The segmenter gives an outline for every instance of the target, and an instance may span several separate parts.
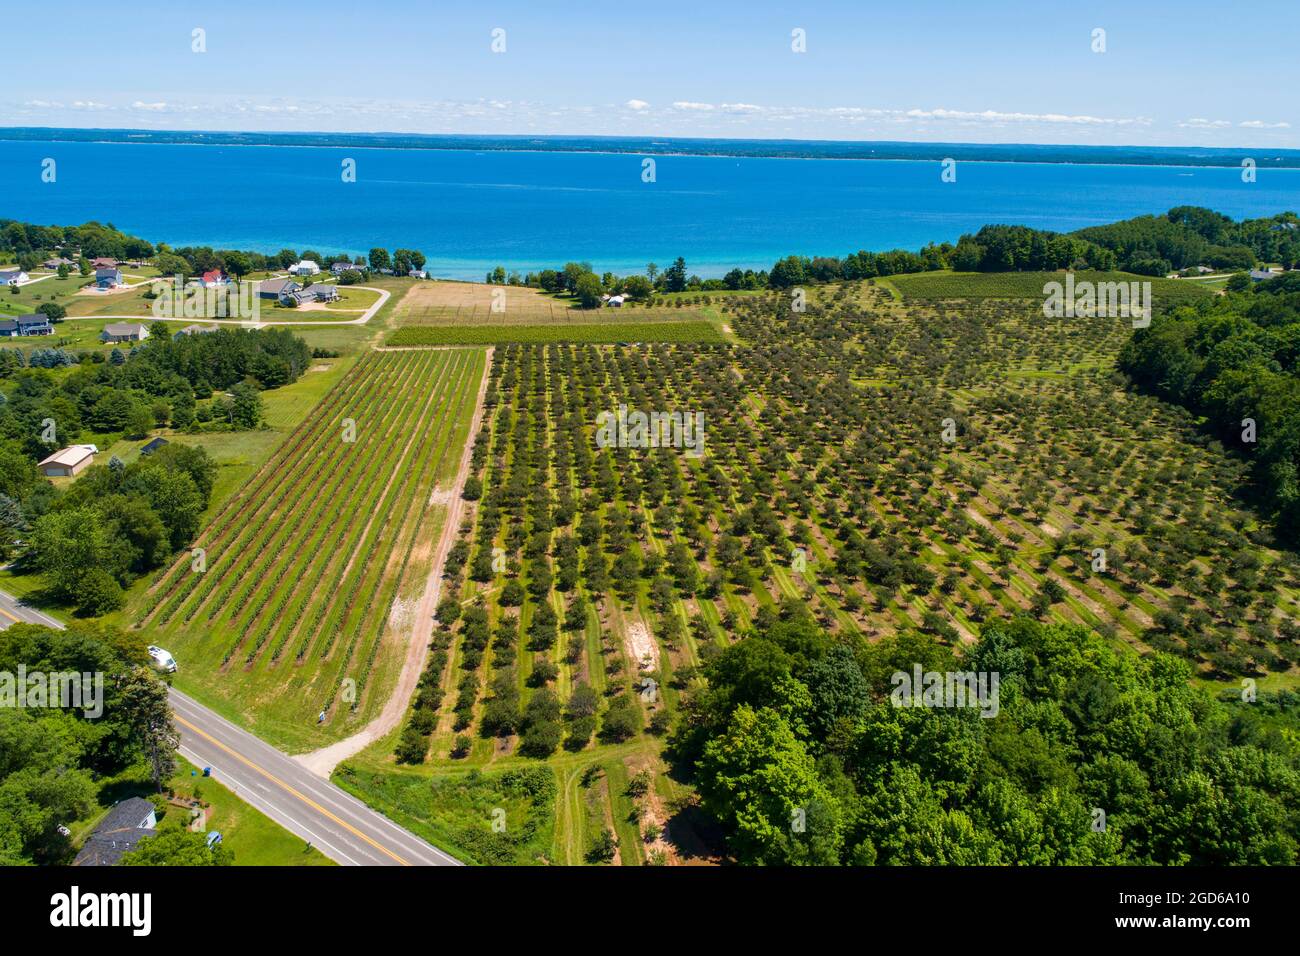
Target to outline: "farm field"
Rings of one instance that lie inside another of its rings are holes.
[[[571,298],[551,295],[529,287],[437,280],[419,281],[411,287],[393,312],[396,326],[523,326],[605,324],[618,321],[642,323],[710,320],[716,315],[711,306],[728,295],[723,293],[681,294],[659,297],[653,307],[631,302],[620,308],[585,309],[574,306]]]
[[[793,314],[787,296],[773,293],[727,306],[740,345],[657,343],[619,349],[572,343],[499,346],[490,375],[487,417],[472,460],[483,491],[473,531],[463,535],[446,572],[455,601],[440,607],[432,654],[405,729],[342,767],[338,775],[359,774],[358,790],[386,794],[413,774],[434,780],[412,818],[437,820],[442,789],[474,768],[486,776],[543,758],[556,776],[555,831],[547,862],[601,861],[613,834],[618,863],[691,862],[691,794],[664,771],[661,742],[681,718],[683,695],[700,687],[699,668],[753,626],[807,613],[829,632],[874,642],[907,634],[958,647],[973,641],[984,622],[1024,615],[1091,627],[1122,648],[1165,651],[1190,661],[1200,682],[1230,688],[1249,675],[1270,689],[1297,685],[1297,648],[1278,628],[1300,613],[1300,566],[1234,498],[1245,482],[1245,464],[1205,437],[1185,411],[1124,388],[1112,366],[1132,327],[1120,318],[1044,321],[1036,304],[1010,300],[901,302],[876,284],[826,289],[808,313]],[[597,415],[622,404],[641,410],[691,410],[705,414],[706,454],[696,458],[679,448],[600,448],[595,441]],[[465,810],[456,826],[487,828],[491,822]],[[445,816],[431,833],[451,833]]]
[[[365,354],[350,367],[256,473],[222,503],[194,544],[204,551],[204,570],[195,571],[188,552],[136,594],[127,612],[155,643],[164,644],[182,663],[176,685],[277,745],[298,752],[345,737],[373,717],[390,693],[402,661],[416,603],[423,592],[444,510],[443,490],[454,476],[483,373],[484,351],[457,349]]]
[[[458,344],[484,344],[578,342],[610,344],[647,341],[666,342],[722,342],[726,339],[716,325],[704,321],[684,322],[649,322],[607,321],[601,324],[549,325],[408,326],[399,328],[388,336],[386,344],[395,347]]]
[[[1059,272],[962,273],[937,271],[892,276],[878,281],[883,286],[897,290],[905,300],[952,299],[1033,299],[1041,302],[1044,297],[1044,285],[1050,282],[1065,282],[1065,273]],[[1155,278],[1122,272],[1093,272],[1082,270],[1075,273],[1075,282],[1151,282],[1154,302],[1175,304],[1205,296],[1210,293],[1204,284],[1188,279]]]

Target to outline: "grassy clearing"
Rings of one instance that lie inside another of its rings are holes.
[[[596,325],[518,325],[454,327],[446,326],[412,326],[400,328],[389,336],[386,344],[393,346],[575,342],[602,344],[612,344],[628,342],[685,342],[720,343],[726,340],[719,329],[708,321],[689,322],[621,322]]]
[[[1045,283],[1065,281],[1065,272],[962,273],[939,271],[893,276],[877,281],[898,291],[907,300],[964,299],[1043,299]],[[1177,303],[1207,295],[1205,286],[1189,280],[1174,280],[1136,275],[1117,271],[1109,272],[1081,271],[1075,273],[1075,282],[1152,282],[1152,296],[1158,301]]]
[[[334,775],[335,782],[387,816],[467,863],[485,865],[512,865],[551,862],[557,788],[551,769],[535,765],[488,773],[473,769],[432,779],[417,773],[394,771],[373,771],[346,765]]]

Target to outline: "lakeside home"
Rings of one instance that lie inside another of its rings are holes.
[[[29,274],[20,268],[0,270],[0,285],[13,286],[19,286],[27,283],[30,279]]]
[[[95,284],[96,288],[106,290],[116,288],[124,283],[121,271],[115,266],[112,267],[100,267],[95,270]]]
[[[294,294],[303,287],[292,279],[267,279],[258,284],[258,297],[262,299],[271,299],[280,301]]]
[[[292,299],[299,305],[316,302],[329,302],[339,300],[340,296],[337,286],[317,284],[304,289],[300,289],[282,298],[282,301],[286,299]]]

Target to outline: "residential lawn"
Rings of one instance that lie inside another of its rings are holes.
[[[111,809],[122,800],[137,796],[152,800],[163,807],[158,816],[160,826],[187,822],[190,816],[188,807],[170,802],[168,795],[186,803],[198,799],[206,805],[205,832],[216,830],[222,834],[223,845],[232,851],[236,866],[334,866],[333,861],[244,801],[215,779],[202,777],[200,770],[178,755],[176,772],[167,782],[168,794],[156,794],[145,763],[140,763],[117,776],[101,780],[95,807],[87,817],[66,824],[72,832],[71,843],[78,848]],[[76,853],[74,849],[68,856],[68,863]]]
[[[186,760],[179,758],[179,770],[169,783],[177,797],[188,800],[197,798],[207,805],[206,831],[216,830],[222,834],[223,845],[233,851],[235,866],[332,866],[336,864],[318,850],[239,798],[228,788],[211,777],[205,778]],[[184,807],[168,807],[168,814],[185,815]]]
[[[76,300],[75,293],[85,285],[93,283],[93,276],[82,277],[75,273],[62,280],[52,273],[32,273],[34,278],[49,276],[22,286],[0,290],[0,313],[7,315],[32,314],[39,305],[48,302],[57,302],[72,311],[72,303]]]

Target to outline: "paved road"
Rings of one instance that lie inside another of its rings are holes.
[[[63,629],[63,624],[35,609],[20,603],[18,599],[0,590],[0,629],[4,629],[14,623],[24,622],[38,624],[59,629]]]
[[[182,740],[179,752],[198,767],[212,767],[214,778],[287,829],[306,840],[338,863],[350,865],[459,865],[455,859],[396,824],[331,783],[312,774],[306,767],[172,688],[170,699]]]
[[[310,843],[335,862],[346,865],[460,865],[458,861],[398,825],[333,784],[312,774],[306,767],[172,687],[169,697],[181,737],[180,754],[200,768],[212,767],[212,777],[286,829]],[[22,620],[62,629],[64,625],[0,590],[0,630]]]

